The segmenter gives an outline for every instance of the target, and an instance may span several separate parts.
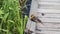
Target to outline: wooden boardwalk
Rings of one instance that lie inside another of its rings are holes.
[[[33,14],[39,18],[44,24],[44,26],[40,24],[38,24],[38,28],[42,31],[38,33],[45,34],[60,34],[60,0],[32,0],[31,10],[30,11],[30,15]],[[30,29],[34,31],[35,31],[35,29],[36,23],[33,22],[33,25],[30,26]],[[29,20],[28,23],[27,27],[29,27],[30,24],[29,23],[31,22],[32,24],[31,20],[30,22]],[[41,13],[44,13],[44,16],[41,15]],[[34,32],[33,34],[35,34]]]

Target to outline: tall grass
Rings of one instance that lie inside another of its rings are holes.
[[[0,2],[0,34],[23,34],[26,24],[28,18],[27,16],[24,17],[24,19],[22,18],[22,15],[21,15],[21,9],[20,8],[21,7],[19,2],[19,0],[0,0],[1,2]],[[24,20],[24,21],[23,21]]]

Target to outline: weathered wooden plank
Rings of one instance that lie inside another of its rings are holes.
[[[60,10],[50,9],[36,9],[39,11],[34,11],[38,13],[38,12],[41,13],[60,13]]]
[[[30,10],[30,16],[29,17],[30,18],[31,14],[33,14],[36,16],[43,22],[43,24],[39,23],[37,25],[35,22],[32,22],[32,21],[30,22],[28,21],[29,24],[28,24],[28,28],[31,25],[30,29],[34,31],[34,33],[33,34],[36,34],[36,32],[38,32],[39,34],[60,34],[60,0],[32,0],[31,10]],[[41,30],[41,31],[37,31],[35,32],[35,29],[36,27],[35,26],[37,26],[37,29]],[[44,13],[44,16],[42,16],[42,13]],[[30,19],[29,19],[30,20]],[[31,23],[31,24],[30,23]],[[35,24],[34,23],[35,23]],[[32,25],[31,25],[32,24]],[[34,25],[33,24],[34,24]],[[43,24],[44,24],[44,25]]]
[[[45,1],[50,2],[59,2],[60,0],[37,0],[38,2],[43,1],[44,1],[47,2]]]

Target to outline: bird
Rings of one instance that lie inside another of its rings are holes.
[[[34,22],[43,24],[41,20],[37,17],[33,15],[32,14],[30,20]]]
[[[19,0],[20,6],[24,6],[27,1],[28,0]]]

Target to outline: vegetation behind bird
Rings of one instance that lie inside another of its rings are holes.
[[[1,4],[0,4],[1,6],[0,6],[0,18],[1,20],[0,20],[0,34],[23,34],[24,30],[26,26],[26,23],[28,18],[27,16],[24,16],[24,19],[23,20],[21,15],[21,9],[20,8],[21,8],[21,5],[20,5],[19,0],[4,0],[2,2],[0,2]],[[0,0],[1,1],[1,0]],[[24,21],[23,21],[24,20]]]

